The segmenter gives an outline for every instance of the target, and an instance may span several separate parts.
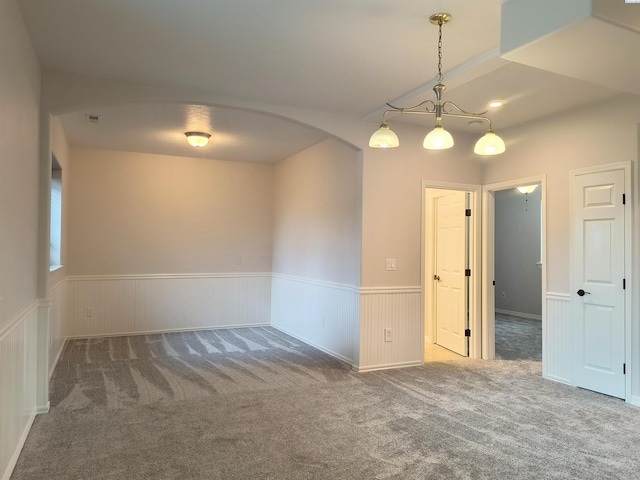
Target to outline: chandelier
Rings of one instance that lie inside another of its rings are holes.
[[[433,87],[436,97],[436,101],[426,100],[412,107],[405,108],[397,107],[387,103],[389,109],[384,112],[382,122],[379,129],[370,137],[369,146],[375,148],[393,148],[399,146],[399,140],[396,134],[387,126],[386,117],[388,113],[431,115],[435,115],[435,128],[425,136],[423,143],[423,148],[431,150],[441,150],[453,147],[454,141],[450,133],[441,126],[442,117],[453,117],[464,118],[488,122],[488,132],[475,143],[474,152],[479,155],[497,155],[505,152],[505,145],[503,140],[493,132],[490,119],[484,115],[488,112],[477,113],[467,112],[451,101],[442,101],[442,95],[446,88],[442,82],[443,78],[442,71],[442,26],[450,21],[452,17],[449,13],[438,13],[430,16],[430,22],[439,27],[438,48],[438,74],[436,78],[437,84]]]

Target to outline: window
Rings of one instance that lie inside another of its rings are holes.
[[[51,207],[50,222],[50,272],[61,267],[62,226],[62,169],[54,155],[52,159],[51,184]]]

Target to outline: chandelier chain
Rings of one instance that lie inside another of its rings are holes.
[[[442,71],[442,21],[440,21],[438,25],[439,25],[438,51],[438,71],[437,82],[441,82],[443,78]]]

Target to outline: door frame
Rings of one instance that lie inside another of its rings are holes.
[[[471,336],[469,340],[469,358],[478,359],[482,358],[482,338],[485,332],[482,328],[481,307],[481,223],[482,186],[480,185],[422,180],[421,227],[421,305],[420,326],[421,363],[424,364],[424,348],[428,338],[429,343],[435,343],[435,323],[433,313],[428,311],[427,305],[433,305],[433,290],[425,288],[432,283],[428,277],[432,275],[431,270],[427,273],[430,260],[426,254],[426,250],[430,244],[426,231],[432,222],[427,222],[427,189],[464,191],[471,194],[470,204],[472,212],[470,230],[470,268],[472,273],[469,283],[469,327],[471,331]]]
[[[545,340],[547,316],[545,298],[547,291],[547,235],[546,230],[547,220],[546,175],[539,175],[484,185],[482,189],[482,248],[481,252],[482,260],[482,290],[481,294],[482,304],[482,359],[491,360],[495,359],[495,287],[492,283],[495,279],[495,192],[514,188],[525,185],[539,184],[541,189],[541,255],[542,271],[541,275],[542,283],[541,287],[542,329],[542,366],[543,376],[546,377],[546,347]]]
[[[632,189],[632,165],[630,161],[625,161],[571,170],[569,171],[571,189],[573,189],[574,178],[580,175],[618,170],[624,170],[624,184],[627,208],[624,209],[625,228],[624,235],[625,252],[624,261],[626,289],[624,304],[625,309],[624,316],[625,325],[624,329],[625,335],[625,361],[627,368],[625,379],[625,401],[634,404],[632,392],[632,373],[635,365],[632,354],[632,310],[633,306],[632,299],[634,293],[633,272],[633,216],[634,195]],[[572,224],[570,230],[570,247],[572,250],[574,239],[573,219],[574,215],[574,205],[570,202],[570,220]],[[572,311],[575,300],[576,287],[573,275],[570,275],[570,292]],[[575,370],[578,366],[574,363],[572,370],[572,383],[575,387]],[[573,251],[571,251],[570,258],[571,271],[573,271]],[[575,351],[571,357],[576,358]]]

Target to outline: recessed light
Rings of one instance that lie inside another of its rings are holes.
[[[492,108],[498,108],[502,106],[503,106],[503,102],[498,100],[494,100],[489,103],[489,107]]]

